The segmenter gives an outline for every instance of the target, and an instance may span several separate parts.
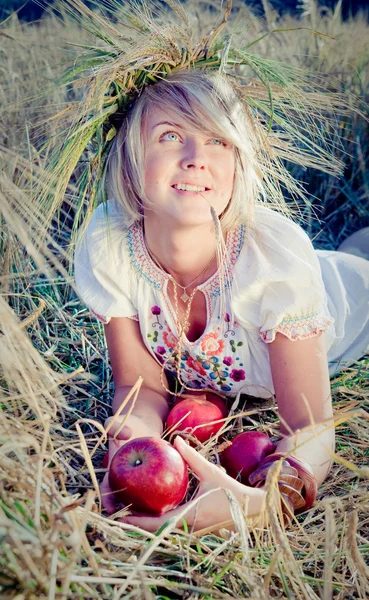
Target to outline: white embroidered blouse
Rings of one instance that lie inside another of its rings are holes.
[[[305,339],[325,330],[328,348],[334,337],[333,320],[328,311],[326,294],[321,275],[319,261],[308,237],[302,229],[284,216],[264,207],[258,207],[256,213],[256,232],[248,234],[244,225],[239,226],[228,234],[226,242],[231,272],[232,299],[226,294],[225,310],[220,314],[220,292],[217,272],[198,288],[206,297],[207,325],[202,335],[195,341],[184,340],[181,355],[181,376],[186,385],[196,388],[208,387],[233,397],[241,390],[250,395],[267,397],[274,393],[267,344],[273,341],[278,331],[292,340]],[[113,317],[129,317],[138,321],[144,343],[156,361],[170,371],[174,371],[177,336],[175,313],[167,294],[169,275],[158,268],[149,255],[146,247],[141,222],[125,229],[122,211],[113,203],[108,203],[108,210],[98,207],[77,246],[75,261],[76,288],[81,298],[99,320],[106,323]]]

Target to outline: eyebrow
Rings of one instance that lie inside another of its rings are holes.
[[[180,124],[168,121],[162,121],[158,123],[157,122],[154,126],[153,124],[152,130],[153,130],[157,127],[163,125],[168,125],[172,127],[177,127],[175,128],[183,129],[183,125],[180,125]]]

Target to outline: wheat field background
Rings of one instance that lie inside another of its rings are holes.
[[[246,523],[238,511],[236,532],[209,531],[197,536],[187,529],[177,530],[171,522],[153,535],[100,513],[96,489],[104,472],[100,465],[106,446],[102,424],[109,414],[113,385],[102,328],[79,301],[73,288],[71,233],[77,204],[79,165],[68,184],[63,203],[55,215],[37,201],[37,193],[48,180],[49,141],[63,134],[63,125],[52,116],[63,109],[68,123],[68,112],[83,92],[83,87],[70,85],[55,90],[53,83],[82,51],[75,44],[89,44],[91,38],[69,15],[62,1],[56,13],[47,13],[38,23],[21,23],[14,14],[0,24],[0,167],[1,327],[0,342],[1,378],[0,419],[0,598],[21,600],[48,599],[102,599],[135,598],[145,600],[267,598],[308,599],[367,599],[369,595],[369,418],[369,357],[365,357],[331,379],[338,441],[331,474],[321,487],[316,504],[284,530],[271,513],[267,528]],[[300,207],[299,220],[319,248],[334,249],[351,233],[369,223],[369,132],[367,104],[369,97],[369,26],[365,15],[359,13],[353,18],[342,21],[339,2],[333,12],[306,0],[298,16],[280,15],[264,1],[265,20],[258,20],[245,5],[235,3],[229,24],[235,27],[241,11],[248,26],[235,34],[250,41],[277,29],[282,30],[264,37],[258,44],[259,56],[279,59],[323,74],[328,88],[347,90],[360,100],[360,110],[347,113],[338,123],[342,141],[337,151],[346,166],[343,179],[291,166],[292,175],[307,186],[310,202]],[[278,437],[274,405],[249,401],[238,418],[229,424],[227,436],[253,426]],[[221,6],[216,2],[182,2],[197,36],[208,30]],[[210,442],[199,450],[212,460],[216,455],[216,442]]]

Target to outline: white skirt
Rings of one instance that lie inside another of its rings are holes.
[[[361,247],[360,256],[348,253],[349,245],[345,251],[333,251],[317,250],[328,301],[328,309],[335,322],[333,327],[334,331],[329,333],[328,348],[328,356],[330,373],[332,374],[359,359],[369,351],[369,260],[362,257],[366,255]],[[368,241],[369,227],[359,237],[361,242],[365,236]],[[349,250],[355,252],[355,246]],[[344,249],[345,242],[340,248]]]

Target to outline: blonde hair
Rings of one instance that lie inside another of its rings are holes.
[[[127,227],[136,221],[142,219],[142,205],[151,203],[144,192],[145,140],[143,123],[152,106],[162,109],[166,107],[186,120],[192,129],[221,138],[233,145],[235,154],[235,173],[232,197],[220,220],[223,231],[227,231],[242,223],[253,224],[254,206],[257,198],[264,193],[260,175],[260,169],[257,159],[253,131],[254,123],[238,98],[236,90],[226,77],[218,73],[208,73],[183,70],[155,84],[146,86],[128,113],[115,139],[110,152],[105,175],[108,197],[113,196],[124,210]]]

